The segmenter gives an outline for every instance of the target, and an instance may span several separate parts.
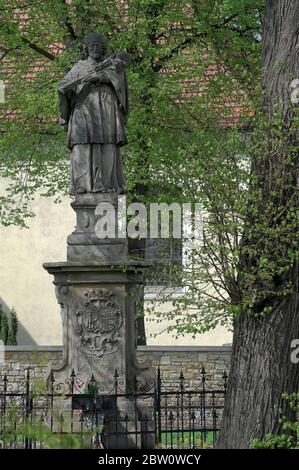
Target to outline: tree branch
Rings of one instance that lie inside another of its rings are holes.
[[[65,25],[70,35],[73,40],[77,40],[77,36],[74,29],[72,25],[68,14],[67,13],[67,9],[68,5],[65,0],[62,0],[62,2],[65,8],[66,12],[66,18],[64,22]]]
[[[186,39],[176,46],[167,54],[156,63],[155,70],[159,72],[166,62],[175,56],[179,51],[183,50],[190,45],[197,39],[201,38],[206,37],[206,33],[199,33],[193,32],[192,36],[186,38]],[[237,14],[233,14],[228,17],[223,19],[223,21],[219,24],[210,25],[212,30],[217,30],[223,27],[225,27],[234,19],[239,15]],[[240,35],[244,35],[251,30],[248,28],[245,30],[238,30],[237,28],[229,27],[230,30]],[[255,38],[253,39],[257,42],[260,42]]]
[[[4,50],[4,53],[1,55],[0,60],[1,61],[5,58],[8,53],[19,48],[20,47],[10,48],[6,48],[2,47],[2,50]]]
[[[31,41],[24,37],[21,37],[21,39],[23,43],[28,45],[28,47],[32,49],[38,53],[51,60],[55,60],[56,58],[56,56],[33,43]]]
[[[157,72],[161,70],[167,61],[174,57],[178,52],[185,49],[188,45],[192,44],[195,40],[196,39],[201,38],[199,37],[204,35],[202,33],[198,34],[194,34],[194,35],[187,38],[181,43],[176,46],[167,54],[157,62],[154,66],[155,71]]]

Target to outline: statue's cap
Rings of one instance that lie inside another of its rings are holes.
[[[92,43],[97,42],[104,43],[104,44],[106,43],[106,39],[104,35],[97,33],[92,33],[87,36],[86,37],[84,41],[85,46],[87,46]]]

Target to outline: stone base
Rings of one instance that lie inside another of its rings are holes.
[[[70,204],[76,213],[76,226],[74,232],[67,237],[67,257],[68,261],[72,262],[76,261],[84,263],[93,262],[122,262],[127,260],[128,252],[128,242],[127,238],[118,236],[118,197],[116,193],[100,194],[101,193],[77,195],[75,201]],[[108,219],[112,222],[110,226],[116,228],[109,237],[101,238],[97,227],[100,221],[104,217],[106,221],[107,219],[104,213],[109,215]]]
[[[141,411],[139,407],[128,399],[126,398],[118,399],[118,406],[115,412],[107,415],[104,419],[103,431],[102,434],[101,441],[105,449],[153,449],[155,445],[155,435],[153,415],[153,408],[146,417]]]
[[[75,261],[79,260],[84,261],[98,262],[100,263],[107,262],[107,259],[117,259],[121,262],[125,262],[127,259],[126,253],[127,249],[127,245],[120,243],[105,243],[104,240],[101,244],[97,239],[96,243],[86,244],[86,241],[83,245],[79,243],[78,237],[71,235],[68,239],[69,246],[67,248],[67,257],[69,261]]]
[[[77,384],[80,389],[89,381],[92,375],[100,385],[101,393],[110,393],[114,386],[114,374],[116,369],[124,393],[131,392],[135,378],[142,384],[142,389],[146,391],[147,383],[152,385],[153,369],[147,364],[138,364],[136,357],[137,337],[137,315],[142,309],[141,303],[143,296],[143,280],[142,267],[138,263],[128,262],[121,264],[86,264],[66,262],[60,263],[45,263],[44,267],[50,274],[54,275],[54,284],[56,288],[56,295],[61,308],[63,328],[64,350],[62,363],[57,366],[50,365],[48,373],[55,373],[56,384],[59,383],[67,388],[73,369],[76,375]]]

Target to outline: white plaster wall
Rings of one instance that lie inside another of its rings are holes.
[[[52,199],[40,197],[31,204],[36,216],[28,221],[29,229],[21,229],[13,226],[7,227],[0,227],[0,295],[2,302],[10,308],[15,307],[20,324],[18,344],[58,345],[62,343],[62,332],[59,306],[56,299],[54,286],[52,282],[53,278],[43,269],[42,264],[49,261],[62,261],[66,259],[66,236],[73,230],[74,222],[74,214],[66,197],[61,204],[55,204]]]

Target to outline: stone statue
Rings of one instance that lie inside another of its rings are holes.
[[[154,411],[151,405],[139,395],[136,405],[130,397],[138,390],[143,393],[153,390],[155,373],[149,363],[139,363],[136,350],[137,340],[136,320],[143,302],[143,265],[128,258],[128,237],[102,238],[97,235],[96,227],[102,215],[95,209],[102,203],[112,205],[116,217],[118,209],[118,194],[124,191],[125,184],[120,159],[120,148],[127,143],[125,125],[128,113],[128,94],[125,69],[131,57],[127,53],[117,54],[105,58],[106,42],[102,35],[94,33],[88,36],[85,41],[88,58],[77,63],[59,84],[59,99],[61,123],[68,131],[67,143],[71,151],[72,173],[70,192],[77,197],[70,204],[76,213],[75,230],[67,237],[67,262],[44,263],[44,267],[54,278],[57,299],[61,307],[63,331],[63,356],[60,363],[50,363],[45,379],[48,387],[56,387],[63,395],[73,390],[80,394],[92,379],[99,386],[98,393],[108,397],[104,415],[103,440],[105,448],[155,448]],[[74,408],[70,395],[66,399],[55,401],[55,411],[69,413]],[[116,384],[123,395],[114,400],[114,392]],[[118,426],[121,420],[126,420],[125,429]],[[108,403],[116,403],[112,410],[106,407]],[[128,436],[120,435],[124,429]]]
[[[115,54],[105,59],[106,47],[105,37],[96,33],[87,36],[85,40],[85,47],[89,57],[75,64],[59,84],[59,96],[60,121],[67,131],[67,144],[71,151],[71,175],[70,194],[74,195],[85,193],[124,193],[125,185],[121,162],[120,148],[128,143],[125,130],[128,113],[128,92],[125,68],[130,59],[130,55],[126,53]]]

